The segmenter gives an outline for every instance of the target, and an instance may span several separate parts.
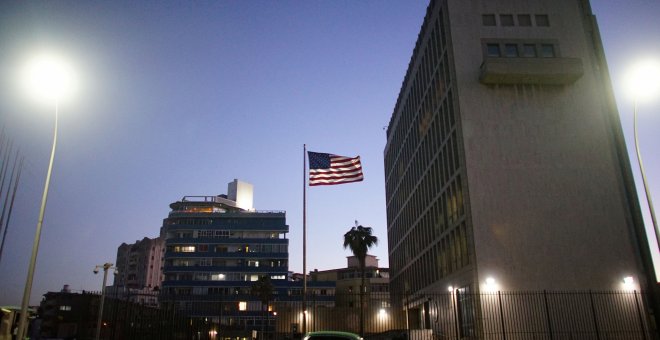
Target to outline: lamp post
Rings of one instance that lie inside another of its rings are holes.
[[[51,153],[42,196],[41,203],[26,281],[21,307],[21,312],[19,320],[17,339],[24,339],[27,329],[26,325],[29,302],[38,252],[48,193],[57,141],[59,106],[60,100],[71,92],[73,88],[72,77],[67,64],[60,60],[52,56],[39,56],[31,61],[27,70],[28,74],[27,84],[34,93],[42,99],[46,99],[49,103],[54,103],[55,115],[53,138]]]
[[[104,305],[106,282],[107,284],[107,278],[108,270],[115,269],[115,274],[117,274],[117,268],[113,267],[113,263],[106,263],[102,265],[96,265],[93,271],[95,275],[99,273],[99,269],[103,269],[104,273],[103,281],[102,286],[101,295],[98,313],[97,323],[95,336],[95,340],[99,340],[102,321],[103,309]]]
[[[638,104],[638,100],[651,99],[660,91],[660,64],[653,60],[642,60],[634,66],[628,75],[628,86],[633,98],[633,109],[634,141],[638,163],[640,170],[648,206],[649,209],[658,247],[660,247],[660,231],[655,214],[654,207],[652,202],[651,193],[648,184],[639,146],[638,129],[637,122]]]
[[[637,100],[635,99],[633,104],[634,108],[634,140],[637,158],[642,178],[643,185],[645,190],[645,192],[653,226],[655,231],[656,241],[660,248],[660,231],[657,222],[651,195],[648,185],[646,176],[640,151],[638,138],[637,115]]]

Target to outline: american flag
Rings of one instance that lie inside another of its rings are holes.
[[[309,186],[326,185],[334,185],[362,181],[363,177],[361,164],[359,156],[355,157],[347,157],[324,153],[308,152],[309,164]]]

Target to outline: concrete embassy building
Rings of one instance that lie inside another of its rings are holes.
[[[654,280],[628,158],[595,19],[587,0],[528,1],[478,0],[436,0],[429,5],[389,126],[385,151],[386,192],[391,289],[394,294],[403,294],[446,291],[449,286],[464,292],[531,290],[620,290],[625,277],[638,289],[645,288],[646,280]]]

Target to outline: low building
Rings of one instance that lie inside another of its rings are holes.
[[[347,267],[322,271],[315,270],[310,273],[311,281],[332,281],[336,282],[335,300],[337,307],[341,307],[358,308],[359,302],[359,295],[361,283],[361,272],[359,266],[359,261],[356,256],[349,256],[347,259]],[[389,269],[379,267],[377,257],[372,255],[367,255],[365,259],[365,292],[367,293],[369,304],[378,307],[389,308]],[[325,292],[312,290],[311,295],[324,295]]]

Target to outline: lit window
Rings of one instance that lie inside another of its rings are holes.
[[[536,26],[542,27],[546,27],[550,26],[549,21],[548,15],[542,14],[543,15],[536,14],[538,15],[535,15]]]
[[[514,26],[514,24],[513,15],[509,14],[502,14],[504,15],[500,15],[500,22],[502,26]]]
[[[518,57],[518,48],[517,44],[505,44],[505,49],[506,57]]]
[[[247,302],[242,301],[238,303],[240,304],[239,305],[238,307],[240,311],[246,311],[247,309]]]
[[[174,250],[175,253],[190,253],[195,251],[195,246],[175,246],[173,250]]]
[[[65,305],[61,305],[59,308],[60,311],[71,311],[71,306]]]
[[[226,277],[225,274],[219,273],[215,274],[212,274],[211,276],[211,280],[216,281],[220,281],[225,280]]]
[[[555,55],[554,46],[551,44],[542,44],[541,47],[541,57],[550,58],[557,56]]]
[[[533,44],[524,44],[523,47],[523,57],[535,57],[537,56],[536,51],[536,46]]]
[[[531,26],[531,16],[528,14],[520,14],[517,16],[518,20],[518,25],[521,26]]]
[[[495,14],[485,14],[483,15],[482,16],[482,24],[485,26],[496,26]]]
[[[501,55],[500,48],[499,44],[487,44],[487,53],[488,57],[500,57]]]

